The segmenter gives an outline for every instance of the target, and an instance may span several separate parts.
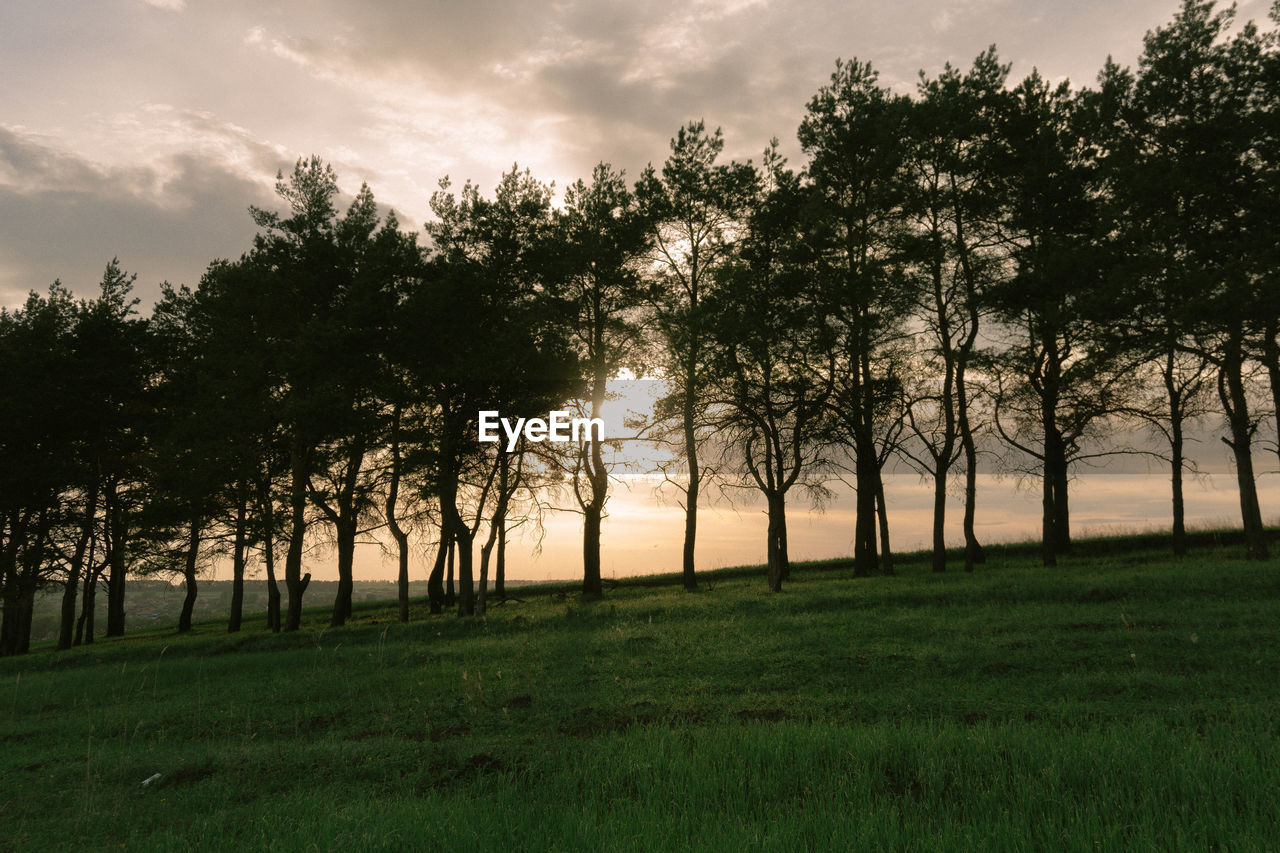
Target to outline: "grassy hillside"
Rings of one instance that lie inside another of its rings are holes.
[[[1267,849],[1280,825],[1280,569],[1236,559],[1237,548],[1207,549],[1176,563],[1143,541],[1098,542],[1051,572],[1017,549],[1000,551],[977,574],[932,576],[921,562],[906,563],[898,577],[853,580],[846,568],[800,568],[784,593],[770,596],[759,573],[724,573],[698,594],[661,586],[621,586],[593,604],[562,594],[527,595],[475,621],[415,613],[411,625],[397,624],[391,608],[365,604],[351,627],[329,631],[323,607],[297,635],[269,635],[255,622],[231,638],[218,621],[183,639],[162,631],[74,650],[0,661],[0,809],[5,817],[1,844],[17,849],[535,849],[704,850],[889,849]]]

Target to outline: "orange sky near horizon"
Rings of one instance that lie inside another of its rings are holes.
[[[654,498],[652,481],[634,481],[630,489],[615,486],[602,530],[602,577],[615,578],[680,570],[684,513],[673,501]],[[1072,534],[1077,537],[1166,530],[1169,523],[1169,488],[1166,474],[1089,473],[1072,482]],[[703,569],[764,563],[766,522],[763,501],[752,499],[731,507],[721,502],[700,507],[697,567]],[[534,536],[517,534],[510,537],[507,554],[509,578],[535,581],[580,579],[582,568],[582,527],[580,515],[555,513],[546,522],[540,555],[534,555]],[[1012,478],[980,474],[977,519],[978,538],[987,544],[1037,539],[1041,513],[1037,485],[1021,489]],[[788,505],[788,530],[791,559],[800,560],[850,556],[853,536],[854,504],[852,492],[843,486],[823,511],[814,511],[801,500]],[[933,490],[913,473],[887,475],[886,490],[893,548],[901,553],[930,547]],[[1187,480],[1187,522],[1191,528],[1240,527],[1239,508],[1233,473],[1217,473]],[[395,554],[375,544],[358,547],[355,580],[394,580],[397,569]],[[1270,474],[1259,479],[1259,493],[1265,524],[1280,525],[1280,477]],[[308,552],[305,569],[317,580],[337,580],[336,555],[332,549],[317,545]],[[962,505],[958,495],[949,496],[947,538],[949,547],[964,544],[960,529]],[[424,580],[435,550],[424,547],[411,561],[411,580]],[[225,561],[208,577],[224,580],[231,578]],[[250,574],[263,578],[260,564]]]
[[[662,482],[654,467],[670,455],[642,441],[630,440],[611,452],[615,464],[601,543],[602,575],[607,578],[680,570],[684,519],[679,490]],[[1073,535],[1082,536],[1167,529],[1170,517],[1169,475],[1163,463],[1139,456],[1105,457],[1099,467],[1077,466],[1070,493]],[[766,524],[765,505],[754,488],[721,488],[711,485],[700,502],[697,565],[707,569],[764,562]],[[582,520],[567,489],[562,491],[539,533],[530,524],[511,533],[507,550],[508,578],[523,580],[571,580],[582,576]],[[1202,475],[1185,477],[1187,523],[1194,527],[1239,527],[1238,493],[1228,451],[1217,440],[1211,418],[1188,436]],[[1039,480],[998,473],[987,461],[978,484],[977,530],[985,544],[1037,539],[1040,523]],[[852,549],[855,501],[851,487],[831,480],[832,497],[819,510],[797,489],[788,499],[789,556],[798,560],[848,556]],[[885,478],[893,549],[910,552],[931,547],[933,485],[898,465]],[[613,439],[633,435],[623,423],[631,415],[648,413],[663,384],[658,379],[612,381],[613,398],[605,405],[606,437]],[[398,565],[388,536],[379,543],[358,546],[355,577],[359,580],[393,580]],[[1260,500],[1267,524],[1280,524],[1280,479],[1273,454],[1259,444],[1256,454]],[[322,526],[306,556],[306,568],[316,580],[337,580],[335,551],[320,542],[327,532]],[[963,545],[961,481],[954,480],[949,493],[946,530],[948,545]],[[424,579],[434,557],[433,530],[419,537],[411,565],[411,578]],[[229,564],[219,562],[211,577],[229,579]],[[480,544],[488,530],[481,526],[474,551],[478,580]]]

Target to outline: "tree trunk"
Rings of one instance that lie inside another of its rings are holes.
[[[855,475],[856,502],[854,552],[854,573],[856,577],[870,577],[879,567],[877,554],[876,509],[877,480],[875,473],[878,469],[874,445],[869,439],[860,435],[856,440]]]
[[[781,556],[782,566],[782,581],[789,581],[791,577],[791,569],[789,557],[786,514],[784,505],[784,510],[779,519],[777,537],[779,552]]]
[[[442,441],[440,456],[443,461],[437,474],[437,492],[442,523],[442,543],[446,543],[447,567],[447,584],[443,603],[445,607],[452,607],[456,603],[459,608],[459,615],[474,615],[474,590],[471,555],[472,535],[469,527],[462,517],[457,504],[459,478],[454,455],[447,439]],[[455,594],[454,581],[454,561],[456,553],[459,573],[459,588]]]
[[[446,607],[454,607],[457,601],[455,579],[455,558],[457,543],[454,538],[450,535],[447,553],[447,571],[444,603]]]
[[[1054,488],[1051,476],[1046,471],[1042,477],[1042,564],[1047,567],[1052,567],[1057,565],[1055,544],[1056,540],[1054,529],[1056,514],[1054,510]]]
[[[1172,548],[1175,556],[1184,556],[1187,552],[1183,480],[1184,468],[1183,401],[1181,390],[1176,380],[1175,368],[1176,351],[1171,347],[1166,356],[1163,375],[1169,405],[1170,427],[1170,446],[1172,509]]]
[[[125,551],[127,534],[124,510],[120,503],[116,486],[114,482],[109,488],[108,497],[108,516],[111,533],[109,540],[109,550],[107,555],[110,571],[108,578],[108,612],[107,637],[123,636],[125,629],[126,558]]]
[[[506,540],[506,521],[505,516],[499,519],[499,532],[497,548],[495,575],[495,594],[499,600],[505,599],[505,562]]]
[[[292,443],[290,458],[291,479],[290,496],[291,523],[289,543],[286,557],[285,578],[288,597],[288,607],[284,630],[291,632],[300,628],[303,595],[305,587],[301,577],[302,558],[306,524],[307,487],[309,479],[308,454],[300,439],[295,437]]]
[[[64,584],[60,612],[59,631],[56,650],[66,650],[71,648],[73,644],[75,628],[77,599],[80,583],[79,571],[73,571]]]
[[[1228,344],[1221,370],[1219,390],[1229,423],[1231,438],[1227,443],[1234,453],[1243,525],[1246,542],[1246,558],[1251,559],[1266,559],[1269,553],[1258,500],[1251,451],[1253,425],[1250,420],[1243,378],[1243,357],[1239,338],[1233,338]]]
[[[947,470],[940,465],[938,470],[934,471],[934,497],[932,539],[932,572],[937,573],[943,573],[946,569],[945,527],[946,507],[946,486]]]
[[[1275,450],[1280,457],[1280,329],[1277,329],[1277,322],[1273,320],[1265,334],[1264,343],[1264,360],[1268,375],[1273,405],[1273,411],[1276,422],[1277,432]]]
[[[968,330],[957,351],[955,375],[956,389],[956,419],[966,465],[963,532],[965,543],[965,572],[972,573],[975,565],[985,563],[985,552],[976,536],[975,525],[977,457],[976,444],[969,415],[970,409],[967,380],[967,367],[979,332],[980,316],[978,308],[977,277],[966,237],[966,222],[958,207],[955,222],[956,248],[960,259],[965,295],[965,308],[968,315]],[[951,190],[957,189],[953,176]]]
[[[0,656],[14,654],[17,646],[16,640],[19,618],[19,585],[18,552],[26,537],[25,524],[21,523],[10,524],[8,540],[0,543],[0,590],[2,590],[3,602],[0,612]]]
[[[490,558],[496,534],[491,527],[491,534],[481,549],[480,573],[478,589],[476,597],[476,615],[482,616],[486,614],[488,597],[487,592],[489,573]]]
[[[87,571],[86,558],[91,564],[92,560],[93,529],[96,520],[97,498],[97,482],[88,491],[80,531],[69,567],[68,577],[64,586],[60,615],[59,634],[56,649],[61,650],[71,649],[74,641],[77,597],[82,574]]]
[[[199,548],[201,540],[201,520],[197,517],[190,523],[188,542],[184,567],[185,594],[177,630],[181,633],[190,632],[192,624],[192,616],[198,590],[196,576]]]
[[[237,489],[238,501],[234,535],[233,556],[233,581],[231,605],[228,627],[228,633],[235,633],[241,629],[242,622],[244,591],[244,579],[246,563],[248,496],[243,487]]]
[[[788,567],[788,558],[786,547],[785,494],[780,492],[771,492],[766,494],[768,509],[767,553],[768,581],[770,592],[780,592]]]
[[[473,539],[470,527],[463,521],[455,506],[452,513],[452,522],[454,526],[454,541],[457,553],[458,579],[457,604],[459,616],[475,616],[475,589],[473,569]]]
[[[277,633],[281,632],[281,595],[275,572],[275,563],[273,543],[267,543],[264,549],[264,561],[266,569],[267,579],[268,606],[267,613],[267,626],[270,631]]]
[[[1055,540],[1055,550],[1062,554],[1070,554],[1071,544],[1069,513],[1069,474],[1065,456],[1065,448],[1060,445],[1056,456],[1053,476],[1055,521],[1054,526]]]
[[[9,656],[17,653],[17,640],[20,605],[20,596],[17,584],[13,582],[5,585],[2,611],[0,611],[0,656]]]
[[[443,582],[445,572],[446,556],[449,549],[449,542],[450,538],[446,527],[442,526],[436,558],[428,579],[428,595],[430,614],[441,614],[446,604],[446,597]]]
[[[601,508],[589,503],[584,509],[584,527],[583,548],[584,568],[583,595],[590,597],[600,598],[603,592],[600,559]]]
[[[270,631],[277,633],[281,631],[281,597],[275,570],[275,528],[274,505],[270,490],[269,477],[258,482],[258,499],[263,535],[262,547],[267,579],[268,606],[267,613],[267,626]]]
[[[331,623],[335,627],[344,625],[353,612],[354,564],[354,554],[359,527],[359,514],[357,508],[359,479],[366,453],[364,442],[358,439],[348,448],[342,481],[334,500],[336,511],[312,495],[335,527],[338,562],[337,566],[339,578]]]
[[[1062,438],[1056,420],[1061,365],[1057,355],[1057,340],[1053,335],[1046,333],[1041,336],[1041,345],[1043,352],[1043,374],[1040,378],[1041,427],[1043,434],[1042,459],[1042,561],[1045,566],[1056,566],[1062,534],[1057,528],[1062,515],[1056,502],[1064,492],[1059,488],[1058,477],[1059,467],[1064,467]]]
[[[482,549],[480,582],[477,603],[477,611],[479,615],[485,615],[487,609],[490,556],[502,532],[511,494],[510,483],[510,460],[508,454],[500,448],[497,460],[498,470],[498,497],[490,523],[488,539]]]
[[[601,597],[603,593],[601,570],[600,540],[603,510],[607,497],[608,478],[604,466],[601,442],[591,440],[582,448],[584,469],[590,488],[588,500],[580,503],[584,513],[584,534],[583,547],[584,569],[583,594],[592,597]],[[607,376],[602,369],[596,369],[593,379],[591,407],[591,418],[598,418],[605,397]],[[693,543],[696,536],[696,515],[694,519],[694,528],[690,531],[688,515],[686,519],[685,562],[684,580],[687,587],[693,575]],[[686,421],[686,452],[697,449],[692,446],[692,420]]]
[[[964,570],[969,573],[973,572],[975,566],[985,563],[985,550],[976,537],[976,493],[977,459],[976,443],[969,423],[967,403],[961,402],[958,418],[965,458],[965,476],[963,530],[965,545],[965,557]],[[962,399],[965,392],[960,389],[959,393]],[[957,388],[964,389],[964,384],[960,383]]]
[[[876,471],[876,509],[879,526],[881,553],[880,557],[882,574],[890,577],[895,574],[894,565],[889,536],[889,527],[884,492],[882,472],[879,464],[877,462]]]
[[[352,612],[354,554],[357,532],[357,521],[354,512],[344,507],[336,525],[337,530],[338,570],[339,580],[330,625],[334,627],[343,626]]]
[[[1053,514],[1052,524],[1050,530],[1053,540],[1052,544],[1055,554],[1067,554],[1070,550],[1068,487],[1068,472],[1065,443],[1056,421],[1056,394],[1051,402],[1046,405],[1045,420],[1044,467],[1043,476],[1049,484],[1052,494],[1050,510]]]
[[[2,609],[0,609],[0,656],[8,656],[16,654],[16,639],[19,617],[19,594],[16,582],[5,583]]]
[[[400,622],[405,623],[409,622],[409,550],[408,535],[399,525],[397,515],[398,494],[401,474],[400,431],[402,408],[398,403],[394,408],[391,431],[391,454],[392,460],[389,485],[385,505],[385,515],[389,529],[396,542],[398,551],[398,573],[397,580],[398,602],[398,617]]]
[[[955,460],[954,451],[957,434],[955,387],[958,370],[958,354],[953,342],[951,319],[946,288],[943,283],[943,267],[944,253],[940,241],[934,241],[931,268],[936,328],[943,371],[943,383],[939,398],[943,417],[942,446],[930,443],[930,451],[933,455],[934,498],[932,548],[932,572],[945,573],[946,565],[945,534],[946,500],[946,479]],[[936,207],[931,207],[935,235],[940,233],[940,213]]]
[[[393,537],[396,541],[398,552],[398,573],[397,577],[398,607],[398,620],[406,624],[409,620],[410,601],[409,596],[409,546],[408,535],[397,526],[392,525],[391,529]]]
[[[695,570],[695,551],[697,527],[697,513],[700,484],[700,471],[697,456],[697,446],[694,416],[694,399],[693,394],[697,392],[691,377],[686,382],[683,418],[683,425],[685,448],[688,470],[688,482],[685,495],[685,524],[682,557],[683,586],[688,590],[698,589]]]
[[[94,566],[92,554],[89,560],[89,568],[85,578],[81,601],[81,608],[76,627],[76,634],[73,642],[74,646],[93,644],[95,629],[95,606],[97,583],[101,575],[102,566]]]
[[[0,655],[15,655],[28,653],[30,646],[30,636],[40,557],[48,530],[47,523],[42,520],[34,542],[27,542],[21,561],[17,560],[16,551],[21,542],[14,542],[9,549],[16,559],[4,574],[5,583],[3,611],[3,620],[0,626]]]
[[[1183,473],[1183,438],[1181,434],[1181,424],[1174,426],[1175,434],[1171,443],[1172,468],[1171,477],[1172,503],[1172,548],[1175,556],[1184,556],[1188,549],[1185,525],[1185,511]]]

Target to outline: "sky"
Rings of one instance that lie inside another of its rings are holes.
[[[14,305],[58,279],[80,295],[91,295],[112,257],[137,276],[138,294],[149,304],[163,281],[195,285],[210,261],[246,251],[254,233],[248,205],[272,206],[275,173],[314,153],[333,164],[346,193],[367,181],[380,202],[397,210],[405,226],[418,227],[430,216],[427,202],[441,177],[475,180],[486,192],[514,162],[562,188],[605,159],[634,177],[649,162],[662,163],[672,134],[689,119],[724,128],[727,156],[749,159],[777,135],[795,165],[802,161],[794,136],[808,99],[828,80],[837,57],[872,61],[886,84],[910,92],[921,69],[934,74],[948,61],[963,67],[992,42],[1019,78],[1036,66],[1047,78],[1089,84],[1109,54],[1125,65],[1135,62],[1144,32],[1171,19],[1176,0],[853,0],[626,0],[476,0],[467,3],[430,0],[3,0],[0,11],[0,305]],[[1266,0],[1244,0],[1239,17],[1265,18]]]
[[[58,279],[80,296],[91,296],[112,257],[134,274],[145,311],[164,281],[195,286],[212,259],[239,257],[255,234],[248,206],[276,207],[275,173],[314,153],[334,166],[346,194],[366,182],[407,228],[421,228],[439,179],[474,180],[486,193],[514,163],[562,189],[603,159],[634,178],[647,163],[661,164],[673,134],[691,119],[724,129],[727,158],[756,158],[775,135],[794,165],[804,165],[794,137],[809,98],[828,80],[837,58],[871,61],[891,88],[910,93],[921,70],[933,76],[948,62],[963,67],[994,42],[1016,81],[1034,68],[1050,80],[1089,85],[1109,55],[1123,65],[1135,64],[1145,32],[1172,19],[1178,0],[842,0],[472,0],[1,0],[0,22],[0,306],[13,306]],[[606,529],[606,573],[677,568],[681,510],[642,483],[617,494]],[[715,563],[757,561],[764,550],[761,507],[715,510],[703,527],[703,552]],[[819,517],[800,501],[793,523],[796,556],[823,556],[848,550],[851,503],[838,500]],[[517,557],[516,577],[573,576],[562,567],[580,560],[579,519],[566,516],[549,524],[543,559]],[[1035,496],[1004,486],[1001,510],[987,519],[1015,537],[1034,530]],[[1207,523],[1231,512],[1232,493],[1209,490],[1197,516]],[[1270,0],[1241,0],[1238,19],[1264,18]],[[1144,524],[1148,510],[1125,498],[1126,515],[1114,523]],[[1130,487],[1157,500],[1161,482],[1154,476]],[[367,576],[384,575],[378,554],[366,554]],[[904,521],[924,511],[903,491]],[[923,545],[907,523],[904,544]],[[1093,522],[1112,524],[1102,503]]]

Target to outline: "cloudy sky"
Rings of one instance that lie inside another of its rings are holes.
[[[1048,79],[1090,83],[1109,54],[1125,65],[1135,62],[1144,32],[1171,19],[1179,0],[797,0],[791,3],[766,0],[476,0],[472,3],[408,0],[0,0],[0,305],[13,305],[58,278],[83,296],[94,293],[104,265],[114,256],[138,276],[139,294],[149,303],[163,280],[194,285],[211,259],[237,256],[249,246],[254,229],[246,207],[272,204],[275,172],[312,153],[333,163],[348,193],[364,181],[411,226],[428,217],[427,199],[441,177],[476,180],[486,192],[514,161],[562,187],[605,159],[635,175],[647,162],[661,163],[675,129],[694,118],[725,129],[729,157],[755,157],[775,134],[795,163],[801,159],[793,138],[807,100],[828,78],[837,57],[871,60],[889,85],[910,92],[921,69],[933,75],[948,61],[963,66],[993,42],[1018,78],[1037,66]],[[796,529],[797,554],[848,550],[849,525],[838,502],[810,533]],[[661,522],[679,528],[678,507],[655,505],[647,489],[618,497],[613,514],[634,525]],[[755,510],[742,521],[713,521],[706,534],[720,546],[743,539],[745,526],[762,524]],[[611,553],[609,571],[677,564],[675,550],[665,562],[649,554]],[[580,554],[576,519],[548,546]],[[1242,0],[1239,18],[1263,18],[1270,0]],[[1140,522],[1085,514],[1083,523]],[[520,567],[531,578],[550,570],[530,564]],[[1218,504],[1205,498],[1197,512],[1216,512]],[[651,531],[632,541],[653,548]]]
[[[113,255],[139,276],[139,293],[149,300],[161,280],[194,284],[210,259],[239,256],[254,233],[246,206],[271,203],[274,173],[313,152],[334,164],[346,191],[365,181],[411,225],[428,217],[427,199],[441,176],[475,180],[487,190],[514,161],[562,187],[603,158],[635,175],[647,162],[663,160],[668,139],[684,121],[700,118],[725,130],[730,156],[754,157],[775,134],[798,162],[794,134],[807,99],[827,80],[836,57],[871,59],[887,83],[908,91],[921,68],[934,73],[947,60],[963,65],[993,41],[1018,77],[1036,66],[1048,77],[1090,83],[1107,55],[1133,63],[1145,31],[1171,18],[1176,0],[953,0],[944,4],[914,0],[645,0],[476,0],[470,3],[408,0],[3,0],[0,11],[0,304],[13,304],[57,278],[80,293],[92,293],[104,265]],[[1241,17],[1264,17],[1265,0],[1241,3]]]

